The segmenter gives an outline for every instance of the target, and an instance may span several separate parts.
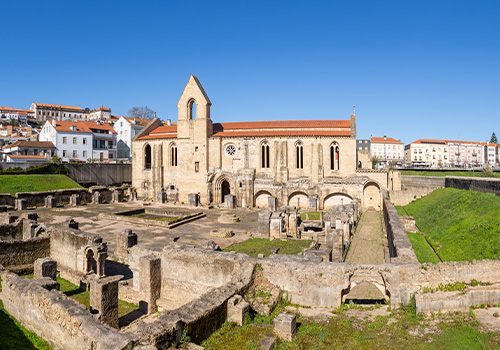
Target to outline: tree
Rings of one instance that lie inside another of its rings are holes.
[[[155,112],[146,106],[134,106],[128,111],[128,115],[131,117],[143,119],[154,119],[155,115]]]
[[[495,132],[493,132],[490,140],[491,143],[498,143],[498,140],[495,134]]]

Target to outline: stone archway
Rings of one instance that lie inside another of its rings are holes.
[[[325,197],[323,204],[323,208],[324,210],[328,210],[335,206],[350,204],[354,201],[353,200],[352,197],[344,193],[332,193]]]
[[[295,206],[296,208],[307,209],[308,209],[308,197],[306,193],[302,192],[294,192],[289,196],[288,203],[289,206]]]
[[[259,191],[255,196],[255,207],[263,208],[267,208],[268,206],[268,198],[272,196],[268,191]]]
[[[385,303],[390,299],[390,294],[387,288],[385,279],[379,271],[371,270],[358,270],[351,274],[348,288],[342,291],[342,302],[347,303],[351,301],[355,303],[362,304]]]
[[[85,265],[84,272],[87,274],[97,273],[97,261],[95,260],[96,256],[96,255],[93,250],[93,249],[90,248],[86,250],[85,255]]]
[[[227,195],[231,194],[229,181],[225,180],[221,182],[221,203],[224,203],[225,197]]]
[[[378,211],[382,210],[381,209],[381,198],[380,189],[379,185],[373,182],[370,182],[365,185],[363,192],[363,206],[365,210],[370,210],[370,209]]]

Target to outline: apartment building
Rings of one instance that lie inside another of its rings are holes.
[[[461,141],[453,140],[449,140],[447,141],[449,148],[450,162],[452,166],[457,167],[464,167],[468,168],[480,166],[484,166],[485,162],[485,151],[484,142]]]
[[[85,108],[74,106],[59,105],[39,103],[33,102],[30,107],[30,109],[33,113],[37,121],[41,121],[43,122],[49,119],[53,120],[64,121],[87,120],[95,120],[93,121],[108,119],[111,115],[111,111],[109,108],[102,106],[96,109],[90,110],[89,108]]]
[[[0,122],[17,122],[20,124],[26,124],[28,118],[32,119],[34,117],[34,113],[32,110],[20,109],[9,107],[0,107]]]
[[[450,159],[447,142],[446,140],[419,139],[405,146],[404,160],[407,165],[433,167],[431,168],[450,166]]]
[[[75,161],[84,162],[88,160],[99,161],[103,162],[108,161],[114,161],[116,157],[116,133],[110,125],[105,123],[85,121],[60,121],[52,120],[45,123],[40,134],[39,141],[50,141],[56,146],[56,153],[64,162]]]
[[[377,159],[381,163],[385,164],[389,162],[402,162],[404,158],[404,144],[400,141],[393,138],[388,137],[384,136],[385,137],[370,137],[370,148],[371,156]]]
[[[500,145],[498,144],[487,142],[489,143],[484,143],[484,161],[485,165],[488,165],[492,167],[496,167],[499,166],[499,149]]]
[[[152,120],[148,119],[141,119],[137,118],[120,116],[118,120],[114,124],[113,128],[117,133],[117,158],[125,158],[132,159],[131,149],[132,145],[132,139]]]

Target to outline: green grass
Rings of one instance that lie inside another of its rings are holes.
[[[500,178],[500,173],[487,173],[480,171],[474,171],[435,171],[425,170],[421,171],[409,170],[401,170],[401,175],[424,176],[434,176],[438,177],[453,176],[457,176],[472,177],[473,175],[476,177],[496,177]]]
[[[2,300],[0,300],[0,349],[27,349],[25,350],[38,349],[49,350],[53,348],[45,341],[34,333],[28,330],[24,327],[14,318],[5,311]],[[0,279],[0,292],[1,290],[1,277]]]
[[[61,189],[83,188],[80,185],[65,175],[0,175],[0,193],[9,193],[14,196],[18,192],[38,192]]]
[[[425,232],[428,239],[443,261],[469,261],[483,259],[496,259],[500,257],[500,197],[493,194],[448,188],[437,190],[424,197],[404,206],[408,213],[415,218],[417,224],[421,231]]]
[[[350,318],[348,314],[342,311],[327,322],[319,323],[297,317],[297,331],[295,339],[291,342],[277,341],[274,349],[359,349],[363,350],[394,349],[414,349],[419,350],[436,349],[498,349],[499,333],[492,334],[484,333],[478,329],[479,323],[469,314],[455,313],[448,317],[416,315],[414,306],[409,305],[387,315],[375,317],[373,321]],[[273,334],[272,328],[267,328],[262,324],[250,322],[254,320],[245,320],[245,325],[241,328],[232,323],[226,323],[201,344],[207,349],[258,349],[258,342],[268,334]]]
[[[407,232],[409,238],[418,260],[421,263],[439,263],[439,259],[434,253],[423,236],[419,233],[415,233]]]
[[[305,212],[300,214],[300,216],[302,220],[306,220],[306,213],[308,216],[310,221],[311,220],[320,220],[321,218],[321,212],[317,211],[312,211],[308,212]]]
[[[131,217],[136,217],[149,220],[164,221],[169,222],[174,221],[179,219],[179,217],[167,217],[155,216],[150,214],[144,213],[141,213],[137,214],[131,215]]]
[[[394,206],[396,209],[400,217],[401,216],[406,216],[407,214],[402,206]]]
[[[269,239],[256,238],[252,238],[243,242],[231,245],[223,250],[224,252],[234,251],[238,253],[246,254],[253,257],[257,257],[261,252],[266,257],[272,254],[272,249],[280,247],[279,254],[284,254],[295,255],[303,251],[303,249],[308,248],[312,242],[311,240],[289,240],[285,241],[277,240],[270,241]]]

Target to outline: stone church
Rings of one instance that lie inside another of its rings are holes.
[[[400,177],[398,172],[356,169],[356,115],[344,120],[264,121],[213,123],[210,114],[211,102],[198,79],[192,74],[178,102],[178,123],[163,122],[156,118],[136,136],[132,143],[133,161],[132,184],[136,189],[139,198],[155,199],[162,195],[171,201],[188,203],[188,194],[198,194],[202,204],[221,204],[227,194],[235,195],[238,206],[266,207],[270,196],[276,197],[279,205],[288,205],[304,208],[327,209],[335,205],[358,201],[363,208],[372,208],[379,210],[381,206],[381,190],[400,190]]]

